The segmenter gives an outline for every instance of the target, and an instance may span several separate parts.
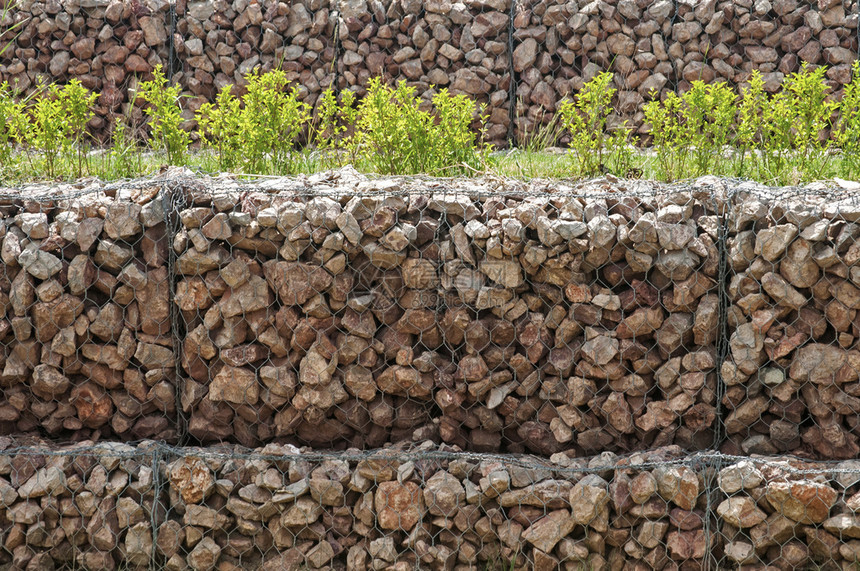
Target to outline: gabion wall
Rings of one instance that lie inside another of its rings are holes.
[[[37,569],[61,566],[173,568],[439,568],[611,568],[639,561],[658,568],[776,564],[782,567],[851,565],[856,559],[858,473],[858,332],[860,203],[855,191],[834,188],[774,189],[708,177],[674,187],[639,181],[533,182],[365,177],[348,168],[311,176],[248,182],[228,177],[194,178],[172,170],[158,178],[105,185],[18,188],[0,195],[4,232],[0,247],[0,390],[0,564]]]

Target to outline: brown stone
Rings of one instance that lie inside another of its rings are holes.
[[[402,483],[394,482],[381,482],[376,492],[374,502],[378,525],[384,530],[401,530],[407,532],[411,531],[423,517],[424,507],[423,495],[419,487],[411,482]]]
[[[829,517],[830,510],[836,502],[838,495],[836,491],[829,486],[809,481],[795,481],[791,482],[770,482],[765,489],[765,496],[768,502],[777,512],[794,521],[804,524],[816,524],[821,523]]]

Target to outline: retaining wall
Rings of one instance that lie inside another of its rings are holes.
[[[60,438],[155,438],[169,441],[234,442],[253,447],[273,440],[329,448],[374,448],[392,442],[430,439],[478,452],[593,455],[602,451],[629,452],[674,444],[691,451],[721,447],[727,453],[791,453],[820,459],[845,459],[857,456],[857,271],[857,203],[852,193],[768,188],[707,178],[677,187],[638,182],[512,183],[502,190],[491,180],[367,179],[349,169],[305,177],[246,184],[230,179],[165,178],[80,190],[70,187],[38,198],[10,197],[4,204],[2,358],[4,432],[36,432]]]
[[[254,569],[277,570],[322,569],[604,569],[645,566],[662,569],[770,567],[777,568],[849,568],[856,565],[860,473],[856,462],[812,464],[786,458],[748,459],[716,455],[688,455],[675,446],[618,458],[610,452],[590,459],[572,459],[562,453],[549,458],[464,454],[426,442],[408,449],[367,450],[333,455],[273,444],[254,450],[229,447],[173,448],[147,441],[134,445],[112,443],[59,446],[0,439],[0,529],[3,537],[0,564],[17,569],[83,568],[88,569]]]
[[[860,201],[856,190],[818,187],[775,189],[709,177],[673,186],[640,181],[522,182],[491,179],[369,179],[349,168],[305,177],[240,181],[232,177],[196,178],[175,169],[153,179],[112,184],[37,186],[0,193],[3,221],[0,338],[0,429],[0,565],[31,569],[77,565],[86,568],[230,569],[391,568],[600,569],[639,565],[670,569],[755,566],[840,568],[856,564],[860,518],[857,407]]]
[[[534,132],[537,124],[550,122],[559,101],[601,70],[614,70],[617,93],[611,125],[626,119],[639,130],[643,127],[642,107],[652,91],[684,90],[694,79],[742,84],[754,68],[763,72],[768,92],[777,90],[783,78],[804,63],[829,65],[827,77],[837,97],[851,75],[851,65],[858,53],[858,7],[852,0],[705,1],[691,2],[616,0],[541,1],[473,0],[466,2],[395,0],[303,0],[299,2],[205,0],[201,2],[150,0],[129,3],[116,0],[23,0],[0,25],[21,24],[0,38],[12,44],[0,57],[0,78],[29,90],[41,77],[50,82],[79,78],[85,86],[101,93],[90,128],[104,138],[114,116],[124,114],[142,123],[141,107],[130,104],[129,93],[159,63],[184,89],[182,102],[187,120],[225,84],[244,85],[244,75],[258,66],[264,71],[280,65],[300,87],[304,100],[313,105],[326,87],[363,91],[369,77],[382,74],[388,81],[405,80],[427,97],[430,84],[449,87],[453,93],[465,93],[488,106],[487,140],[501,146]]]

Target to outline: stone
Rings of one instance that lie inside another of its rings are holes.
[[[153,546],[152,532],[149,523],[141,522],[130,527],[126,533],[124,546],[125,556],[125,561],[132,566],[145,566],[149,564],[152,558]]]
[[[569,498],[573,485],[570,481],[547,479],[540,482],[504,492],[499,497],[499,502],[502,507],[510,507],[527,505],[540,508],[555,509],[566,508],[570,506]]]
[[[133,242],[130,239],[143,232],[143,226],[141,222],[141,206],[132,202],[122,203],[111,203],[107,208],[104,221],[104,232],[113,240],[122,240],[128,242]]]
[[[791,285],[780,275],[772,272],[770,272],[762,276],[761,281],[762,286],[767,293],[777,304],[798,310],[807,303],[807,299]]]
[[[619,350],[619,343],[617,339],[612,338],[605,336],[597,336],[583,344],[582,351],[583,356],[591,362],[598,366],[604,366],[611,362],[616,356]]]
[[[23,232],[30,238],[34,240],[44,239],[48,237],[48,223],[47,214],[43,213],[23,213],[18,216],[18,224]]]
[[[224,366],[215,376],[210,384],[209,391],[209,399],[216,402],[223,401],[232,403],[253,405],[257,403],[259,398],[259,385],[254,372],[245,368],[228,366]]]
[[[828,518],[830,510],[836,502],[838,495],[834,489],[827,485],[809,481],[792,481],[790,482],[770,482],[765,489],[765,497],[772,508],[785,517],[802,524],[820,524]]]
[[[557,544],[565,537],[570,534],[576,525],[571,516],[569,511],[564,509],[549,512],[546,516],[540,518],[524,531],[522,535],[522,539],[533,545],[536,548],[546,553],[550,553]]]
[[[848,362],[848,357],[845,351],[839,347],[826,344],[813,343],[804,346],[797,350],[789,368],[789,377],[794,380],[802,382],[811,382],[821,384],[840,383],[849,382],[857,379],[857,373]]]
[[[323,513],[323,508],[318,502],[309,498],[300,498],[283,513],[280,519],[280,525],[293,528],[302,528],[307,527],[315,523]]]
[[[95,254],[93,258],[98,266],[109,271],[118,272],[133,258],[134,254],[131,248],[107,239],[99,241]],[[195,271],[197,266],[194,266]]]
[[[72,388],[70,398],[76,410],[77,416],[84,425],[91,428],[99,428],[108,422],[113,414],[113,404],[109,395],[100,387],[94,383],[88,381]]]
[[[282,262],[271,260],[263,264],[264,275],[269,286],[275,291],[282,303],[286,305],[302,305],[315,295],[325,292],[332,283],[332,276],[324,269],[320,267],[302,263]]]
[[[773,262],[779,259],[785,252],[789,245],[798,233],[797,227],[793,224],[784,224],[760,230],[756,235],[755,254],[762,256],[767,262]]]
[[[860,538],[860,519],[853,515],[845,514],[839,514],[826,520],[822,523],[822,527],[831,533],[841,538],[847,537],[856,539]]]
[[[659,495],[665,500],[673,502],[679,507],[686,510],[692,510],[697,502],[700,490],[698,477],[691,469],[683,466],[659,466],[652,472],[657,482]]]
[[[734,494],[745,489],[753,489],[758,487],[763,481],[763,476],[756,466],[748,460],[744,460],[722,469],[719,474],[718,479],[718,483],[721,490],[727,494]]]
[[[706,553],[707,541],[703,530],[699,529],[694,531],[672,531],[667,535],[666,546],[671,558],[677,560],[702,559]]]
[[[756,506],[755,502],[752,498],[744,496],[732,497],[721,502],[717,508],[717,514],[727,522],[736,527],[744,529],[752,527],[760,523],[766,519],[766,514]]]
[[[516,288],[520,286],[524,283],[524,277],[520,263],[515,261],[501,260],[482,260],[479,264],[479,270],[491,280],[503,287],[510,288]]]
[[[55,496],[62,494],[66,489],[66,485],[67,481],[64,472],[58,467],[53,466],[45,468],[41,468],[23,484],[18,488],[18,496],[23,499],[28,499],[37,498],[48,495]]]
[[[423,496],[419,487],[411,482],[402,483],[389,481],[380,483],[375,495],[374,502],[378,525],[384,530],[401,530],[407,532],[411,531],[423,517],[424,505]]]
[[[180,255],[177,261],[177,268],[180,274],[187,275],[202,275],[212,270],[216,270],[228,264],[230,259],[230,255],[226,250],[219,246],[210,246],[206,251],[202,252],[192,248]]]
[[[209,468],[202,459],[189,456],[177,460],[168,466],[168,475],[171,487],[178,493],[186,504],[199,504],[206,498],[213,489],[215,484],[214,476]]]
[[[423,498],[429,512],[434,515],[449,517],[454,517],[465,502],[465,491],[459,479],[445,471],[439,471],[428,479],[424,485]]]
[[[71,385],[70,380],[57,369],[47,364],[41,364],[36,366],[33,372],[33,377],[31,385],[31,389],[35,395],[45,400],[50,401],[54,400],[66,393]]]
[[[59,258],[48,252],[40,250],[25,249],[18,257],[17,261],[27,272],[37,279],[46,280],[50,278],[62,270],[62,263]]]
[[[513,50],[513,60],[514,70],[518,72],[522,72],[531,67],[536,60],[538,49],[538,44],[534,38],[527,38]]]
[[[221,549],[215,541],[210,537],[206,536],[200,541],[188,555],[187,560],[189,567],[195,571],[210,571],[214,569],[221,555]]]
[[[590,475],[575,484],[570,493],[571,517],[575,524],[587,526],[592,524],[609,502],[608,484],[603,479],[596,475]]]

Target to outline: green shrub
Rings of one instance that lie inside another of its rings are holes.
[[[0,168],[5,168],[9,166],[13,156],[14,142],[23,136],[19,133],[25,128],[24,103],[16,100],[15,93],[5,81],[0,85]]]
[[[656,91],[651,93],[652,100],[644,106],[645,121],[650,124],[654,147],[657,157],[659,174],[668,181],[712,173],[721,173],[725,170],[724,147],[731,142],[736,113],[735,104],[736,96],[732,89],[723,82],[708,84],[695,79],[688,91],[680,95],[670,92],[662,103],[658,100]]]
[[[694,134],[689,123],[685,119],[685,105],[683,99],[675,93],[669,92],[664,102],[660,102],[656,92],[651,92],[652,100],[645,105],[643,110],[646,122],[649,123],[652,137],[652,144],[657,157],[658,169],[658,175],[665,180],[671,181],[683,178],[687,172],[687,161]]]
[[[296,145],[310,119],[310,107],[298,99],[298,90],[294,87],[287,91],[288,80],[285,72],[277,69],[266,73],[254,72],[248,76],[247,92],[240,100],[233,96],[228,85],[219,93],[215,105],[206,104],[196,114],[206,141],[217,150],[222,170],[240,167],[250,173],[292,174],[296,172],[301,154],[295,151]]]
[[[145,112],[150,117],[151,147],[165,151],[168,164],[179,165],[184,163],[188,147],[190,143],[190,134],[181,128],[183,121],[179,104],[181,87],[177,85],[169,86],[160,64],[154,69],[152,80],[140,82],[136,96],[148,103]]]
[[[69,161],[74,167],[74,176],[81,177],[83,173],[87,155],[87,148],[84,140],[86,133],[86,125],[94,115],[92,108],[99,94],[88,91],[77,79],[72,79],[69,83],[57,92],[57,98],[62,112],[66,118],[67,126],[66,138],[64,146],[66,155]]]
[[[348,149],[349,135],[356,122],[358,110],[355,104],[356,98],[354,92],[347,90],[341,92],[339,101],[333,90],[329,87],[321,96],[314,126],[312,140],[320,157],[320,163],[323,168],[343,166],[345,160],[351,159],[355,162],[355,156],[344,156]]]
[[[824,132],[831,127],[833,112],[838,108],[838,103],[828,99],[830,88],[825,81],[826,68],[822,66],[810,72],[805,62],[800,72],[789,75],[783,86],[783,93],[788,92],[790,97],[790,106],[795,114],[791,130],[796,157],[796,164],[801,180],[810,180],[822,177],[827,161],[827,155],[831,140],[823,137]]]
[[[629,132],[625,124],[607,136],[606,131],[607,120],[612,111],[611,101],[616,90],[610,86],[614,74],[610,72],[605,72],[597,75],[587,82],[573,100],[566,99],[561,104],[558,111],[563,129],[567,130],[571,136],[569,153],[574,174],[581,176],[594,176],[607,171],[620,176],[625,176],[630,167],[632,156],[630,148]]]
[[[738,139],[745,149],[752,148],[750,162],[754,172],[747,171],[754,178],[772,184],[796,184],[822,177],[827,167],[830,141],[824,137],[824,131],[831,126],[831,117],[838,104],[828,100],[828,87],[824,80],[825,68],[821,67],[811,71],[805,63],[801,70],[786,77],[781,91],[768,98],[763,90],[763,81],[758,73],[754,71],[741,104],[741,122]]]
[[[422,110],[414,88],[401,81],[395,89],[384,85],[379,78],[370,78],[367,94],[358,106],[355,131],[347,143],[353,154],[366,162],[371,170],[381,174],[403,174],[426,173],[438,175],[445,174],[457,174],[481,166],[482,152],[470,127],[476,104],[464,95],[452,96],[445,88],[432,97],[432,102],[436,110],[436,116]]]
[[[692,82],[691,89],[682,95],[683,105],[683,119],[686,123],[686,131],[689,135],[690,149],[692,153],[693,176],[700,176],[706,174],[722,174],[724,147],[730,142],[736,114],[735,102],[736,98],[734,91],[724,82],[709,84],[697,80]]]
[[[52,179],[57,173],[57,165],[68,130],[64,114],[57,96],[58,88],[55,84],[41,91],[35,98],[29,113],[31,123],[18,131],[19,141],[29,149],[33,149],[38,153],[47,176]],[[32,157],[28,152],[28,158]]]
[[[470,129],[476,107],[475,102],[465,95],[452,96],[444,87],[432,96],[432,100],[436,113],[436,120],[432,127],[434,155],[430,163],[428,172],[434,172],[451,174],[466,172],[461,165],[464,165],[471,169],[477,169],[482,163],[481,150],[476,141],[476,134]],[[478,106],[479,114],[483,113],[484,106]],[[486,116],[482,116],[482,121],[486,122]]]
[[[285,92],[288,82],[285,72],[277,69],[264,74],[255,73],[248,76],[247,94],[243,98],[243,107],[240,124],[245,142],[243,146],[246,168],[251,172],[271,172],[285,174],[294,173],[296,157],[294,151],[297,140],[310,119],[310,109],[307,104],[298,100],[298,89],[294,87]]]
[[[108,153],[105,168],[106,174],[112,179],[134,177],[143,170],[141,156],[133,133],[126,119],[122,117],[115,117],[111,132],[111,147]]]
[[[242,153],[241,124],[242,116],[240,100],[232,94],[233,85],[225,85],[217,95],[215,103],[206,103],[201,106],[196,114],[202,140],[217,151],[219,168],[224,171],[232,170],[242,165]]]
[[[46,177],[53,178],[61,173],[63,157],[71,167],[71,173],[77,177],[82,176],[87,154],[85,143],[86,125],[93,116],[92,107],[99,94],[88,91],[76,78],[62,87],[52,85],[39,91],[33,98],[29,109],[25,102],[16,102],[9,96],[0,96],[6,103],[0,102],[0,112],[6,120],[5,136],[12,137],[24,146],[32,169],[38,173],[43,166]],[[31,151],[37,151],[35,158]]]
[[[762,147],[762,138],[765,129],[764,125],[765,111],[768,101],[767,95],[764,90],[764,82],[759,70],[754,70],[750,78],[749,84],[741,93],[735,139],[735,143],[740,151],[737,171],[737,175],[742,177],[750,173],[760,173],[762,161],[760,151]]]

